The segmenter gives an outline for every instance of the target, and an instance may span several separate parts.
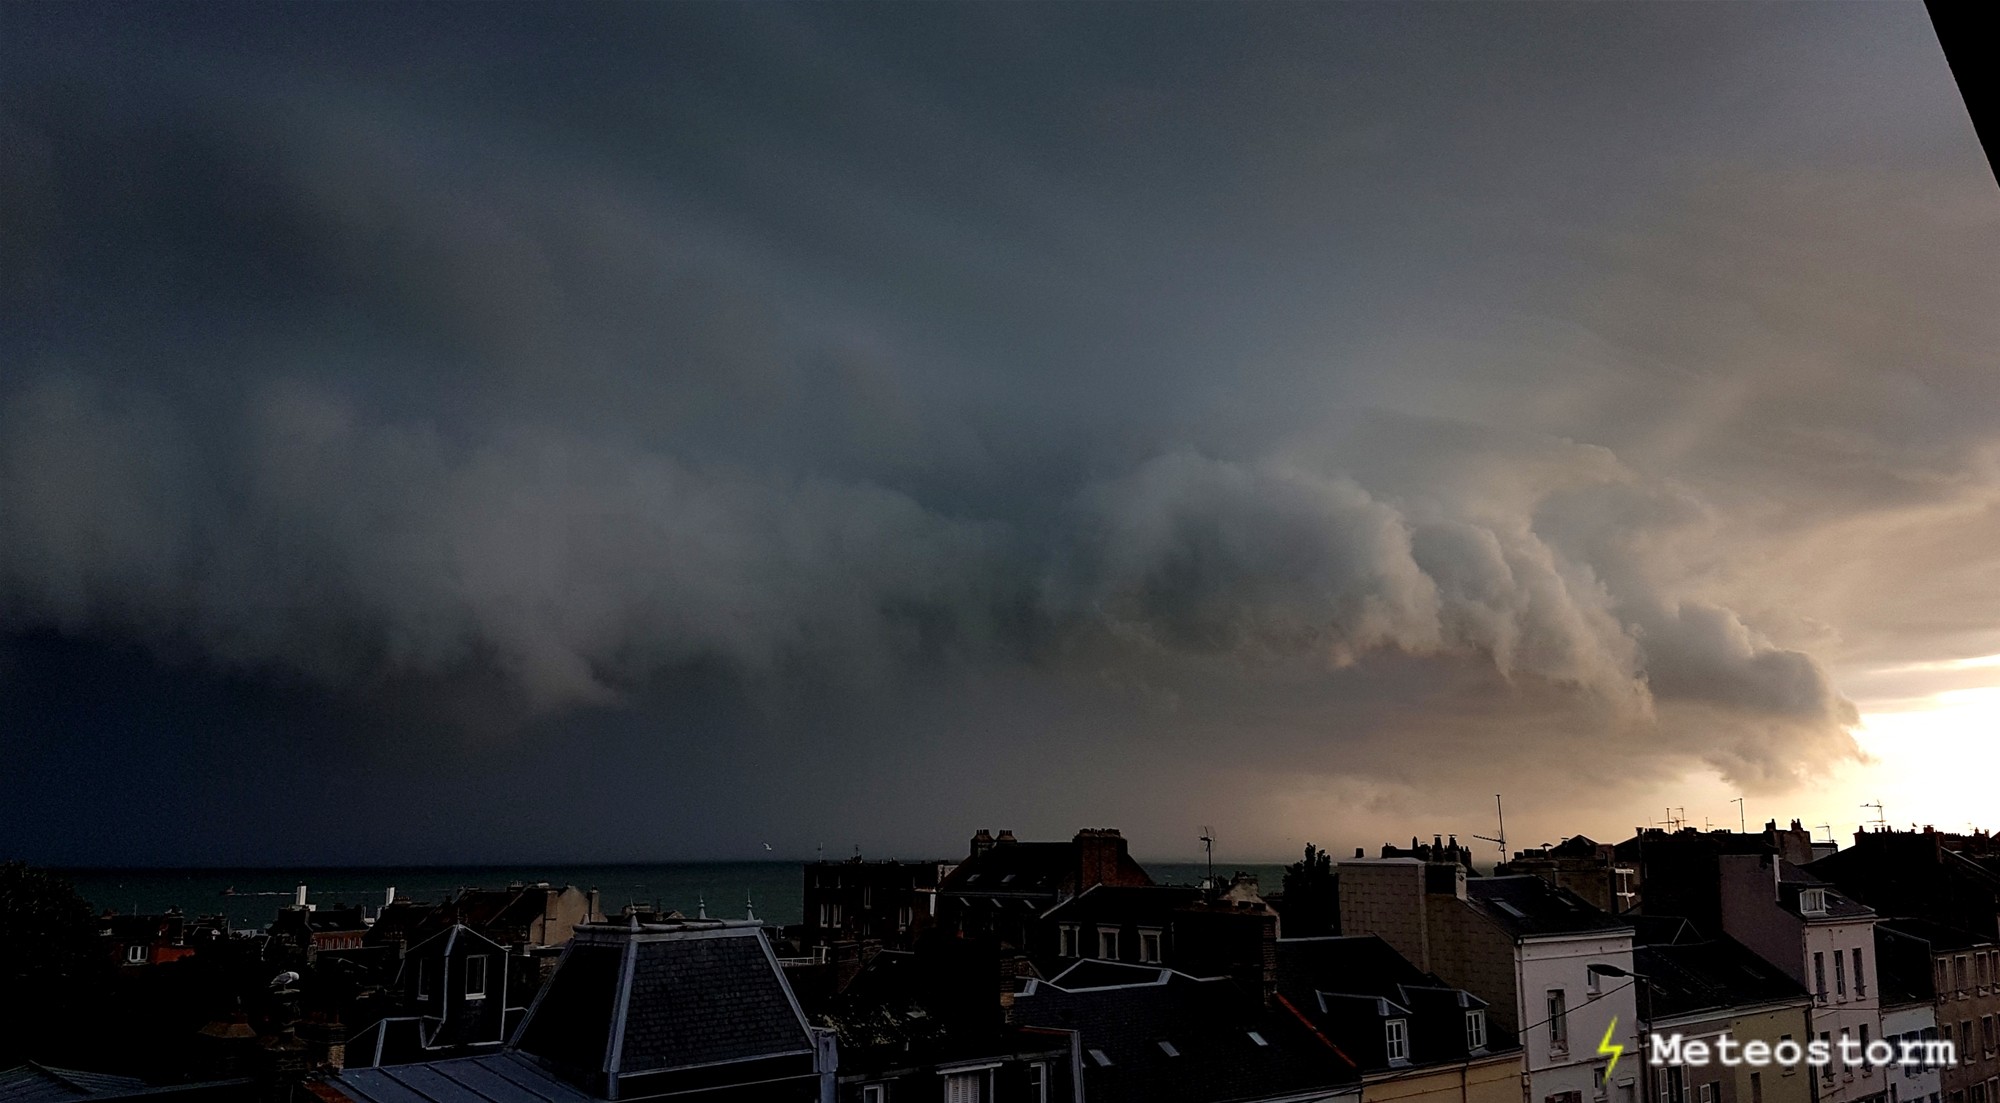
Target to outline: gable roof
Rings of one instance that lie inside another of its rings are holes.
[[[1632,925],[1599,909],[1573,893],[1532,874],[1467,879],[1466,884],[1466,903],[1517,938],[1601,932],[1609,934],[1632,931]]]

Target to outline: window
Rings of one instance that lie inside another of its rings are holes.
[[[842,909],[841,905],[836,903],[831,906],[831,922],[830,926],[837,927],[841,925],[842,921]]]
[[[1162,934],[1159,930],[1148,930],[1142,929],[1139,933],[1139,960],[1144,963],[1157,964],[1162,960],[1161,948]]]
[[[1795,1074],[1797,1070],[1797,1064],[1787,1064],[1782,1067],[1782,1075],[1790,1076]],[[1785,1034],[1781,1036],[1781,1044],[1794,1042],[1792,1034]]]
[[[1388,1019],[1385,1024],[1385,1038],[1387,1059],[1392,1063],[1409,1061],[1408,1023],[1406,1019]]]
[[[1118,927],[1100,927],[1098,931],[1098,958],[1115,961],[1120,959],[1119,931]]]
[[[1256,1045],[1260,1047],[1266,1047],[1269,1043],[1261,1034],[1255,1031],[1248,1031],[1246,1036]]]
[[[1051,1103],[1050,1066],[1044,1062],[1035,1062],[1028,1065],[1028,1103]]]
[[[1855,993],[1857,998],[1866,997],[1867,989],[1863,964],[1863,949],[1855,946],[1851,950],[1852,968]]]
[[[1071,958],[1080,956],[1079,943],[1079,928],[1072,924],[1065,924],[1059,927],[1059,956]]]
[[[1607,1093],[1607,1075],[1605,1066],[1598,1066],[1593,1071],[1593,1091],[1596,1098],[1603,1099]]]
[[[1990,1015],[1981,1016],[1980,1023],[1981,1040],[1983,1050],[1989,1055],[1995,1050],[1994,1018]]]
[[[1176,1057],[1180,1056],[1180,1052],[1170,1041],[1162,1039],[1156,1043],[1161,1052],[1169,1057]]]
[[[1548,990],[1546,1000],[1548,1035],[1548,1041],[1551,1049],[1566,1050],[1568,1037],[1566,1009],[1566,996],[1563,989]]]
[[[1955,988],[1960,994],[1968,989],[1968,979],[1967,958],[1963,955],[1959,955],[1954,960],[1954,970]]]
[[[428,1001],[430,997],[429,992],[430,986],[428,982],[429,959],[420,958],[417,963],[416,978],[416,1000],[421,1001]]]
[[[143,944],[135,944],[127,947],[126,960],[128,964],[144,964],[147,959],[147,946]]]
[[[950,1073],[945,1077],[945,1103],[984,1103],[984,1088],[986,1076],[984,1072]]]
[[[1947,994],[1950,987],[1949,981],[1948,964],[1945,959],[1941,958],[1935,962],[1935,985],[1938,998],[1944,998]]]
[[[862,907],[867,908],[872,906],[872,887],[864,886],[861,892],[861,903]]]
[[[912,923],[913,917],[913,909],[906,905],[899,908],[897,914],[897,929],[899,933],[908,931]]]
[[[1833,959],[1835,978],[1835,990],[1836,998],[1844,999],[1847,992],[1845,969],[1844,962],[1846,958],[1836,950]]]
[[[819,906],[819,926],[823,928],[829,928],[833,925],[831,908],[829,904],[821,903]]]
[[[475,956],[465,959],[465,994],[468,999],[484,998],[486,992],[488,959],[484,956]]]
[[[1697,1087],[1697,1094],[1696,1103],[1716,1103],[1719,1082],[1712,1081],[1700,1083]]]
[[[1864,1023],[1859,1026],[1859,1053],[1865,1054],[1870,1041],[1870,1030],[1868,1025]],[[1872,1076],[1872,1065],[1868,1064],[1865,1059],[1861,1062],[1862,1076]]]
[[[1816,996],[1823,1002],[1827,996],[1825,961],[1823,952],[1814,952],[1813,957]]]
[[[1988,954],[1979,954],[1977,960],[1977,984],[1984,989],[1989,983],[1989,971]]]
[[[1466,1012],[1466,1037],[1468,1050],[1476,1051],[1486,1046],[1486,1025],[1484,1010],[1474,1010]]]
[[[1834,1076],[1834,1062],[1830,1060],[1825,1064],[1821,1066],[1822,1078],[1828,1081],[1832,1080]],[[1820,1035],[1820,1041],[1828,1047],[1831,1054],[1831,1033],[1823,1031]]]
[[[1102,1049],[1090,1049],[1088,1052],[1093,1061],[1100,1067],[1109,1067],[1112,1062]]]
[[[1761,1080],[1761,1071],[1752,1071],[1749,1078],[1751,1103],[1763,1103],[1763,1090]]]
[[[880,1083],[864,1084],[861,1089],[861,1103],[887,1103],[887,1085]]]
[[[1660,1070],[1659,1093],[1660,1103],[1684,1103],[1685,1093],[1684,1083],[1685,1071],[1682,1066],[1666,1066]]]
[[[1826,911],[1825,890],[1821,888],[1808,888],[1800,890],[1799,905],[1801,913],[1808,915],[1824,915]]]

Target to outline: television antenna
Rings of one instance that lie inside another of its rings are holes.
[[[1504,864],[1508,857],[1504,825],[1504,811],[1501,794],[1495,793],[1496,813],[1498,820],[1498,837],[1492,837],[1474,834],[1474,838],[1496,844],[1500,854],[1500,863]]]
[[[1204,846],[1206,857],[1206,865],[1208,888],[1212,893],[1216,888],[1213,870],[1213,845],[1214,841],[1212,827],[1204,824],[1201,829],[1202,833],[1199,840]]]
[[[1744,798],[1740,796],[1731,802],[1739,804],[1739,831],[1742,833],[1747,833],[1747,821]]]
[[[1884,815],[1884,807],[1878,798],[1875,802],[1860,804],[1861,808],[1866,809],[1873,808],[1876,814],[1873,819],[1867,822],[1878,830],[1885,830],[1887,825]]]

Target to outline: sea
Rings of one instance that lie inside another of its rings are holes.
[[[639,903],[719,918],[755,918],[781,926],[802,922],[803,862],[769,860],[755,861],[612,865],[453,866],[230,869],[72,869],[63,871],[98,913],[155,914],[175,907],[189,915],[223,915],[233,929],[263,929],[304,884],[308,902],[322,907],[361,904],[372,914],[393,890],[397,899],[438,903],[462,888],[504,888],[515,882],[598,888],[603,909],[613,916],[627,904]],[[1143,863],[1156,883],[1197,885],[1208,873],[1203,863]],[[1283,875],[1282,865],[1216,862],[1214,869],[1222,879],[1239,870],[1257,876],[1262,892],[1277,892]]]

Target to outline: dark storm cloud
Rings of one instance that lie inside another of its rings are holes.
[[[1763,595],[1803,583],[1765,568],[1806,546],[1869,556],[1912,510],[1964,511],[1991,498],[1995,202],[1919,9],[1112,7],[799,8],[763,5],[536,9],[8,9],[0,184],[0,628],[142,649],[199,676],[303,684],[366,727],[412,723],[479,747],[619,746],[573,782],[585,794],[699,753],[714,778],[667,783],[692,820],[726,813],[693,789],[734,790],[790,829],[839,818],[887,839],[940,809],[854,799],[850,786],[977,762],[1054,829],[1099,803],[1142,826],[1179,821],[1156,797],[1200,779],[1222,800],[1259,801],[1257,776],[1311,777],[1385,816],[1570,762],[1574,785],[1628,785],[1635,761],[1780,788],[1855,753],[1828,659],[1860,637],[1894,649],[1881,587],[1786,604]],[[1024,767],[1055,753],[1126,771],[1120,796]],[[1241,825],[1262,846],[1284,836],[1273,821]]]

